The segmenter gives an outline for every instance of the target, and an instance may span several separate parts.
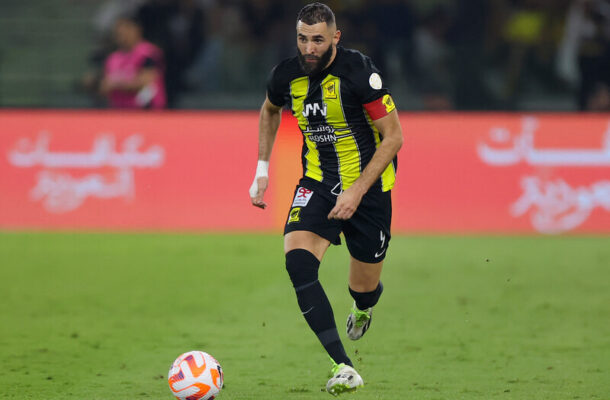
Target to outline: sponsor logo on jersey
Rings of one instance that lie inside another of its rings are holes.
[[[322,86],[323,92],[323,98],[326,99],[337,99],[336,84],[337,83],[333,80],[326,83]]]
[[[304,187],[299,187],[297,190],[295,197],[293,201],[292,207],[305,207],[308,203],[314,193],[313,190],[308,189]]]
[[[300,215],[301,207],[296,207],[292,208],[289,214],[288,223],[287,221],[288,224],[301,221],[300,220]]]
[[[335,131],[334,127],[327,125],[320,125],[313,128],[310,124],[303,132],[310,141],[317,143],[334,143],[338,140],[334,133]]]
[[[383,96],[382,102],[384,105],[386,109],[386,112],[389,113],[395,109],[395,104],[393,101],[392,97],[388,94],[387,94]]]
[[[305,128],[304,133],[315,134],[321,134],[325,133],[328,134],[332,134],[335,132],[335,128],[329,125],[319,125],[314,127],[310,125],[308,125],[306,129]]]
[[[317,103],[310,103],[304,104],[302,115],[307,118],[311,115],[316,116],[320,113],[323,117],[327,115],[327,106],[325,103],[321,103],[315,102]]]
[[[308,135],[307,138],[311,141],[315,143],[335,143],[337,140],[336,136],[332,134],[314,135],[316,134],[312,135]]]

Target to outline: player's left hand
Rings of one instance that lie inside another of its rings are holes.
[[[335,206],[328,215],[328,219],[346,220],[352,217],[359,205],[362,199],[363,194],[356,190],[355,186],[352,186],[339,195],[336,202]]]

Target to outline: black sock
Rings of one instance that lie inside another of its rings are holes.
[[[380,281],[378,285],[374,291],[368,292],[358,292],[354,291],[349,287],[349,291],[352,297],[355,301],[358,309],[363,310],[372,307],[376,305],[383,291],[383,285]]]
[[[353,366],[352,362],[346,354],[337,330],[331,305],[318,279],[318,270],[320,262],[311,252],[303,249],[296,249],[286,253],[286,267],[296,292],[297,300],[302,313],[307,322],[331,358],[338,364],[343,363]]]

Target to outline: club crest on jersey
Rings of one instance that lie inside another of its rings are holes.
[[[322,116],[326,116],[327,114],[327,106],[325,103],[321,103],[315,102],[317,103],[310,103],[304,104],[302,115],[307,118],[311,115],[316,116],[317,116],[319,112]]]
[[[323,98],[326,99],[337,99],[336,82],[333,80],[326,83],[322,86],[323,92]]]
[[[296,208],[292,208],[289,214],[289,217],[287,222],[288,224],[301,221],[300,220],[300,215],[301,207],[294,207]]]

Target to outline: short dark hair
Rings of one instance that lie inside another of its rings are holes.
[[[138,15],[131,13],[126,13],[118,16],[115,21],[117,22],[122,21],[128,22],[132,24],[137,25],[141,30],[143,26],[143,21],[140,19]]]
[[[314,2],[307,5],[302,8],[298,14],[297,19],[297,23],[300,21],[308,25],[312,25],[324,22],[328,25],[335,24],[335,16],[332,10],[327,5],[318,2]]]

